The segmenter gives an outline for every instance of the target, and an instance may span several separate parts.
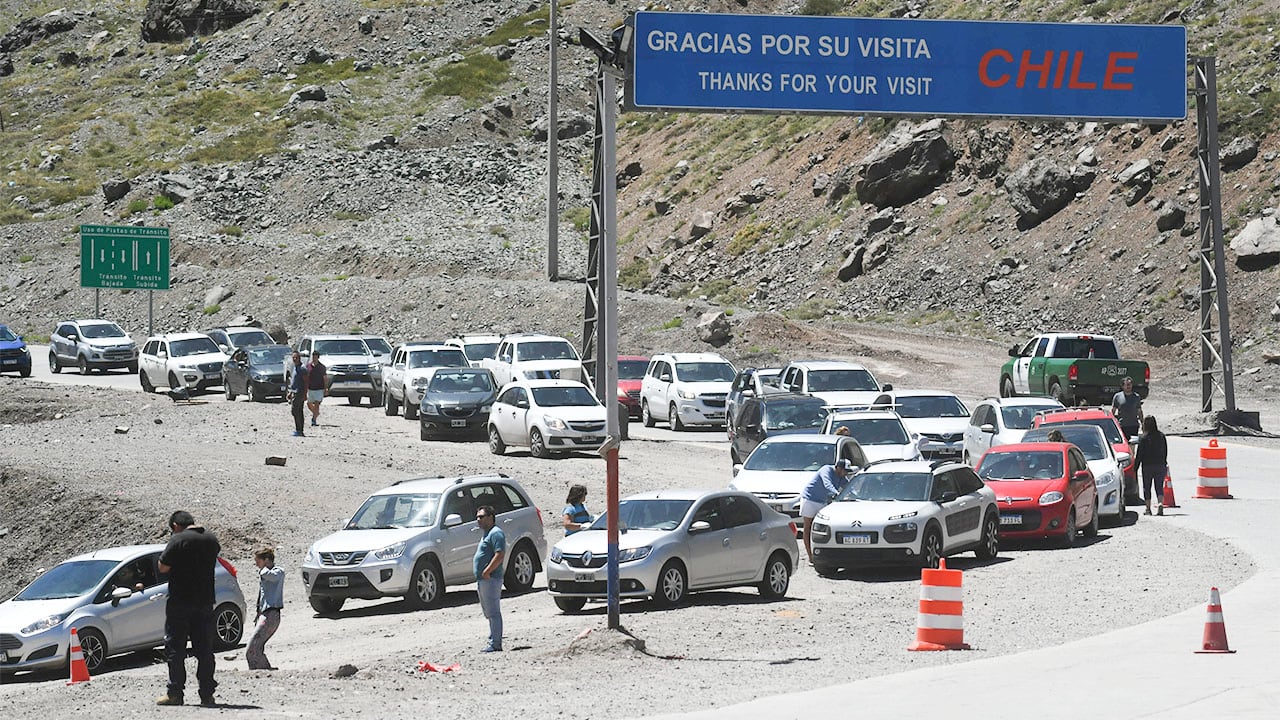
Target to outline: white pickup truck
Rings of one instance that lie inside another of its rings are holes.
[[[481,366],[491,371],[499,387],[518,379],[561,379],[589,383],[577,351],[569,341],[560,337],[537,334],[512,334],[503,337],[498,346],[495,356],[481,360]]]
[[[417,418],[423,390],[430,377],[430,369],[437,367],[468,367],[467,358],[461,349],[449,346],[430,344],[406,344],[393,349],[390,362],[383,370],[384,411],[387,416],[395,415],[402,405],[404,417],[411,420]]]

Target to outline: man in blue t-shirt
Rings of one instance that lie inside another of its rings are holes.
[[[502,650],[503,624],[500,607],[501,593],[506,545],[505,533],[497,525],[493,506],[485,505],[478,508],[476,512],[477,522],[484,535],[477,548],[474,558],[474,570],[477,582],[477,590],[482,611],[490,626],[489,640],[482,652],[497,652]]]

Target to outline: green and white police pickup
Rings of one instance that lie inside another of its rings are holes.
[[[999,387],[1002,398],[1025,395],[1053,397],[1065,405],[1109,405],[1115,393],[1119,392],[1124,378],[1132,378],[1135,391],[1145,400],[1149,389],[1150,371],[1147,362],[1136,360],[1121,360],[1114,338],[1082,332],[1058,332],[1038,335],[1021,345],[1015,345],[1008,350],[1011,359],[1002,366]]]

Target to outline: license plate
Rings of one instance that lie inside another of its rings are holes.
[[[852,545],[871,544],[871,535],[866,533],[859,533],[857,534],[847,534],[841,537],[841,543],[847,545]]]
[[[17,364],[17,359],[5,359],[2,364],[9,365]]]
[[[349,587],[349,578],[345,576],[333,576],[329,578],[329,587]]]
[[[785,512],[785,504],[779,503],[770,503],[769,506],[776,511],[781,513]]]
[[[579,442],[584,443],[603,443],[604,438],[600,436],[584,436],[579,439]]]
[[[594,575],[591,573],[575,573],[574,578],[576,582],[594,582]]]
[[[1001,514],[1000,519],[1000,525],[1018,525],[1022,524],[1022,518],[1020,514]]]
[[[454,419],[450,421],[451,427],[458,428],[466,427],[467,423],[466,420]]]
[[[217,380],[221,378],[221,375],[217,373],[205,373],[204,378],[207,380]]]

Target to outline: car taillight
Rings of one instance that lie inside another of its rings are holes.
[[[237,570],[229,561],[222,557],[218,557],[217,560],[232,577],[237,577]]]
[[[1078,377],[1079,370],[1077,364],[1072,364],[1068,370],[1068,379],[1071,381],[1076,381]]]
[[[794,535],[798,532],[795,522],[789,522],[789,528],[793,536]]]
[[[1144,368],[1144,381],[1149,383],[1150,377],[1150,366]]]
[[[540,509],[535,507],[535,512],[536,510],[538,518],[540,526],[542,523],[542,514]]]

